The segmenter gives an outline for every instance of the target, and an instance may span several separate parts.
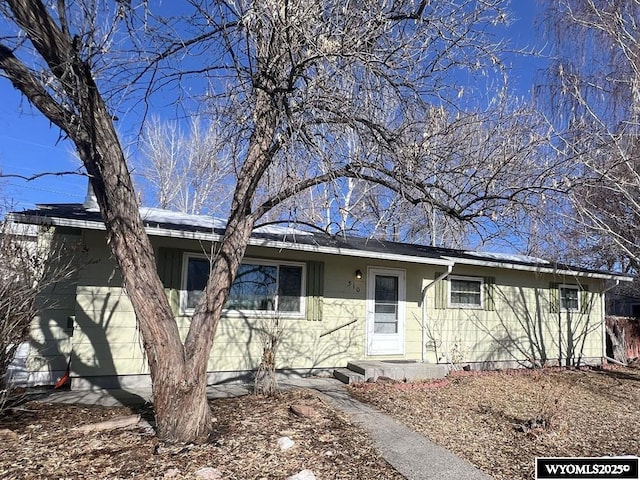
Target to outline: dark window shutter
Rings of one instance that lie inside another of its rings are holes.
[[[178,315],[180,308],[180,291],[182,287],[182,262],[183,256],[181,250],[169,248],[159,248],[156,258],[158,273],[168,296],[169,302],[174,315]]]
[[[306,283],[306,319],[312,321],[322,321],[322,313],[324,289],[324,262],[312,261],[308,261],[306,264],[307,268]]]
[[[436,282],[434,286],[434,309],[446,309],[448,303],[447,298],[447,279],[442,279]],[[445,272],[435,272],[434,279],[437,279],[442,276]]]
[[[158,272],[165,288],[180,290],[182,286],[182,251],[178,249],[166,248],[160,248],[158,252],[157,258]]]
[[[583,314],[588,314],[592,308],[593,294],[590,293],[588,285],[581,285],[579,294],[580,296],[580,312]]]
[[[491,311],[495,311],[495,301],[494,297],[495,293],[495,277],[484,277],[484,310]]]
[[[552,313],[558,313],[560,310],[560,301],[558,283],[551,282],[549,285],[549,311]]]

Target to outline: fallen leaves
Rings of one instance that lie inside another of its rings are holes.
[[[127,408],[82,407],[34,402],[28,404],[30,414],[18,411],[0,420],[0,430],[6,429],[15,435],[14,440],[0,441],[0,479],[102,479],[111,478],[146,479],[193,479],[206,474],[226,480],[245,479],[284,479],[309,470],[318,478],[353,479],[403,479],[379,455],[364,432],[351,424],[348,418],[328,405],[310,391],[303,390],[283,393],[276,398],[250,396],[212,401],[213,414],[218,419],[214,436],[209,444],[172,446],[160,444],[150,431],[140,423],[126,428],[97,431],[78,431],[77,426],[114,421],[127,416],[140,414],[147,419],[150,411],[134,412]],[[277,440],[288,435],[295,443],[295,447],[282,452],[278,447]],[[299,417],[290,410],[292,404],[315,413],[308,417]]]
[[[118,417],[111,420],[87,424],[75,427],[74,430],[80,432],[97,432],[107,430],[111,430],[136,426],[142,421],[141,415],[127,415],[129,416]]]
[[[640,451],[640,371],[628,369],[603,370],[570,370],[503,372],[480,375],[455,376],[433,389],[429,383],[413,388],[396,385],[376,385],[364,388],[354,387],[351,391],[356,397],[369,402],[407,425],[468,460],[496,479],[503,480],[521,480],[533,478],[535,456],[589,456],[638,455]],[[518,428],[525,424],[531,428]]]

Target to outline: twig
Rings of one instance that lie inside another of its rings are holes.
[[[44,172],[36,174],[31,176],[27,176],[18,174],[0,174],[0,178],[17,178],[22,179],[26,181],[32,181],[42,177],[49,176],[60,176],[69,175],[90,176],[86,173],[78,171],[80,170],[76,170],[74,171],[52,172]]]

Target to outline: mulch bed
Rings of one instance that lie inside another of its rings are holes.
[[[442,381],[407,384],[364,384],[350,388],[352,394],[393,416],[410,427],[468,460],[493,477],[502,480],[534,479],[534,458],[544,456],[615,456],[640,454],[640,370],[617,368],[605,370],[526,370],[480,374],[459,374]]]
[[[216,422],[216,432],[210,443],[202,445],[160,445],[151,429],[140,426],[101,432],[85,433],[77,431],[75,427],[132,414],[129,408],[80,407],[30,401],[0,418],[0,478],[15,479],[125,479],[194,479],[198,470],[207,467],[217,468],[222,479],[284,479],[306,469],[312,470],[318,479],[399,479],[403,478],[378,455],[366,434],[349,422],[345,416],[328,405],[313,391],[301,390],[281,393],[277,398],[250,396],[212,401],[212,407]],[[310,406],[316,414],[310,418],[301,417],[291,412],[290,405]],[[296,443],[291,449],[281,451],[276,441],[285,435]]]

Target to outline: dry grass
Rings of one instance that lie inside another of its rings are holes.
[[[437,384],[398,384],[392,385],[364,384],[351,390],[357,398],[367,401],[471,462],[496,479],[505,480],[531,479],[534,475],[534,460],[536,456],[600,456],[640,454],[640,371],[628,369],[600,370],[536,371],[507,372],[453,377]]]
[[[74,431],[73,427],[133,413],[127,408],[89,408],[32,402],[0,420],[0,478],[15,479],[101,479],[105,478],[150,479],[159,478],[194,479],[196,471],[204,467],[216,467],[225,479],[283,479],[304,469],[311,469],[319,479],[333,478],[340,479],[402,479],[374,450],[367,436],[310,390],[283,393],[278,398],[248,397],[216,400],[211,404],[217,421],[216,436],[210,444],[173,447],[159,446],[152,432],[140,427],[87,434]],[[310,406],[319,414],[313,418],[298,417],[288,410],[291,404]],[[276,442],[280,436],[288,436],[296,442],[294,448],[280,452]]]

